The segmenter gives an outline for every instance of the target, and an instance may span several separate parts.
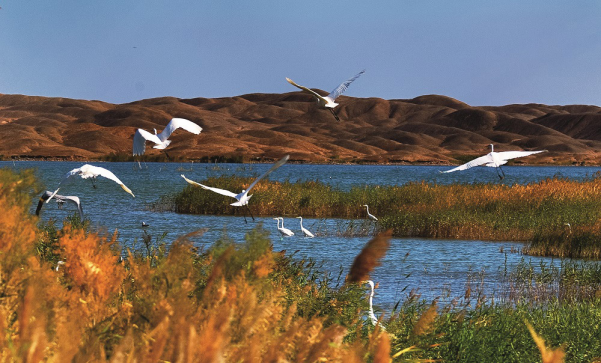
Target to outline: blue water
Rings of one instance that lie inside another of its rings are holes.
[[[300,258],[310,257],[323,263],[323,268],[337,275],[341,267],[345,273],[370,237],[341,237],[338,232],[344,229],[349,221],[336,219],[322,220],[307,218],[303,223],[305,227],[320,234],[314,239],[302,238],[296,216],[285,216],[286,227],[292,229],[298,235],[281,239],[276,227],[276,221],[269,217],[257,217],[255,222],[244,223],[243,217],[192,215],[149,211],[147,207],[161,196],[180,192],[187,184],[180,175],[199,181],[210,176],[230,175],[251,176],[261,175],[271,164],[203,164],[181,163],[143,163],[141,170],[136,163],[107,163],[95,162],[90,164],[104,167],[112,171],[137,196],[133,198],[113,182],[102,178],[96,180],[97,188],[92,188],[90,180],[77,179],[61,188],[60,194],[80,196],[85,215],[99,233],[110,236],[117,230],[120,243],[126,247],[139,243],[145,230],[155,239],[166,233],[165,241],[170,242],[188,233],[205,228],[207,232],[191,239],[197,246],[206,247],[225,234],[236,241],[243,241],[244,235],[261,223],[271,234],[275,250],[286,250]],[[413,290],[428,300],[440,297],[446,300],[464,295],[468,275],[486,271],[481,281],[487,295],[495,294],[499,273],[505,268],[517,264],[524,256],[506,251],[522,248],[522,244],[513,242],[501,242],[394,238],[386,256],[372,274],[372,279],[379,283],[374,302],[382,308],[389,309]],[[285,181],[318,180],[345,189],[358,185],[397,185],[422,181],[441,184],[454,183],[500,183],[494,169],[481,167],[449,174],[438,173],[451,167],[437,166],[356,165],[309,165],[287,164],[270,175],[271,180]],[[503,168],[506,174],[503,184],[522,184],[535,182],[556,176],[579,180],[590,178],[601,169],[596,167],[547,166],[542,167],[511,166]],[[53,191],[67,171],[82,166],[83,162],[11,161],[0,162],[0,166],[15,169],[34,169],[43,187]],[[74,206],[66,205],[61,210],[52,202],[45,205],[40,217],[43,221],[53,219],[59,222],[75,211]],[[38,201],[35,197],[30,208],[33,214]],[[535,263],[550,259],[527,257]],[[148,228],[142,229],[143,221],[149,224]]]

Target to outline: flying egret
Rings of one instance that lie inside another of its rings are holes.
[[[451,170],[441,171],[441,173],[448,173],[460,170],[465,170],[477,166],[483,165],[489,167],[495,167],[500,180],[504,180],[505,174],[500,165],[506,164],[511,159],[527,156],[547,151],[548,150],[532,151],[516,151],[494,152],[494,145],[490,143],[491,152],[452,169]]]
[[[277,221],[277,226],[278,230],[282,236],[286,236],[289,237],[294,235],[294,234],[290,229],[286,228],[284,228],[283,223],[283,219],[282,217],[278,217],[276,218],[272,218]],[[280,226],[280,220],[282,224],[281,228]]]
[[[153,148],[158,149],[164,149],[170,145],[171,140],[167,140],[176,129],[181,128],[189,132],[197,135],[201,133],[202,128],[195,123],[189,120],[181,118],[172,118],[163,131],[157,135],[157,129],[154,129],[154,134],[151,133],[142,129],[137,129],[134,135],[133,144],[133,156],[145,154],[145,144],[147,140],[155,143]]]
[[[47,204],[56,194],[64,183],[71,180],[72,177],[77,175],[84,179],[88,179],[91,178],[95,189],[95,181],[98,176],[101,176],[111,180],[119,184],[126,192],[135,197],[131,190],[127,187],[110,171],[104,168],[86,164],[81,167],[73,169],[65,175],[59,184],[59,186],[53,193],[46,201]]]
[[[322,96],[318,93],[306,87],[297,84],[289,78],[286,78],[287,81],[294,86],[304,91],[309,93],[315,97],[319,107],[325,108],[329,109],[337,121],[341,121],[337,115],[334,111],[334,108],[339,105],[334,101],[344,92],[345,92],[349,85],[365,72],[365,69],[358,73],[358,74],[344,82],[334,89],[330,94],[326,96]]]
[[[302,221],[303,223],[303,218],[300,216],[295,218],[300,218],[300,224],[301,230],[306,237],[313,238],[314,236],[310,231],[303,227]]]
[[[374,221],[378,221],[378,218],[377,218],[369,212],[369,208],[368,205],[362,205],[365,206],[367,210],[367,214],[368,218]]]
[[[369,310],[368,314],[370,319],[373,326],[379,326],[382,330],[386,331],[385,327],[380,323],[374,313],[373,308],[374,285],[374,283],[372,280],[368,280],[364,282],[368,284],[369,284],[371,289],[369,300]]]
[[[41,210],[43,206],[47,200],[53,196],[54,198],[59,204],[59,209],[61,204],[67,201],[75,204],[79,213],[80,219],[83,218],[83,213],[79,197],[75,196],[66,196],[55,194],[54,197],[53,192],[49,191],[45,191],[40,198],[35,213],[37,215],[39,215]]]
[[[238,194],[227,190],[211,187],[198,183],[186,178],[182,173],[181,175],[184,180],[190,184],[200,186],[201,188],[209,190],[219,194],[235,198],[238,201],[230,204],[230,205],[235,206],[245,206],[249,212],[254,222],[254,217],[248,206],[249,199],[253,196],[252,195],[248,195],[249,191],[262,179],[269,174],[286,163],[289,158],[289,155],[286,155],[272,166],[269,170],[254,180],[252,184],[245,190]],[[244,214],[245,222],[247,222],[246,218]]]

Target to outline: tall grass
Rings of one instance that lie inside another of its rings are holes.
[[[379,219],[378,230],[391,229],[394,236],[525,241],[533,239],[537,241],[547,240],[550,245],[558,245],[552,238],[560,231],[566,230],[566,225],[587,227],[592,239],[599,237],[601,212],[601,175],[581,182],[555,178],[525,185],[475,184],[463,184],[441,185],[426,183],[411,183],[401,186],[373,186],[353,187],[347,192],[317,181],[307,181],[298,183],[262,181],[253,189],[254,195],[250,203],[255,214],[262,215],[283,215],[322,218],[336,217],[354,219],[367,217],[363,204],[368,204],[371,210]],[[229,205],[228,198],[194,186],[188,186],[175,197],[175,211],[182,213],[232,215],[244,212]],[[205,179],[204,184],[235,191],[240,190],[251,183],[253,178],[225,177]],[[592,255],[601,255],[601,249],[594,247],[594,243],[585,241],[587,236],[572,241],[577,244],[590,246],[594,251],[586,251]]]

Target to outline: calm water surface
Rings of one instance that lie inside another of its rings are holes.
[[[92,188],[90,181],[78,179],[62,188],[59,194],[79,196],[86,216],[97,231],[111,235],[117,229],[121,245],[128,246],[141,239],[143,221],[151,225],[145,230],[156,238],[167,232],[165,241],[170,242],[180,236],[202,228],[209,228],[204,235],[192,239],[197,246],[208,246],[225,233],[235,241],[243,241],[244,235],[261,223],[271,234],[275,250],[286,250],[300,258],[310,257],[322,262],[325,269],[336,276],[342,267],[344,275],[369,238],[338,237],[335,232],[348,221],[334,219],[328,220],[304,219],[304,226],[310,230],[331,231],[313,239],[301,238],[297,219],[287,217],[285,226],[296,232],[297,236],[281,239],[273,219],[259,217],[245,225],[242,217],[192,215],[148,211],[148,206],[161,196],[178,192],[188,185],[179,174],[198,181],[207,177],[225,175],[256,176],[267,170],[271,164],[222,164],[154,163],[142,164],[142,170],[134,163],[112,163],[92,162],[113,171],[137,196],[132,198],[113,182],[102,178],[98,179],[96,189]],[[495,293],[498,274],[516,264],[524,257],[519,254],[506,252],[523,247],[521,243],[505,242],[442,240],[409,238],[392,240],[390,251],[372,275],[373,280],[380,283],[374,302],[385,309],[389,309],[412,290],[418,290],[422,297],[430,300],[437,297],[458,297],[463,295],[469,275],[485,272],[482,282],[488,295]],[[309,165],[287,164],[269,176],[271,180],[285,181],[318,180],[345,189],[358,185],[397,185],[422,181],[441,184],[456,183],[500,183],[493,168],[475,168],[462,172],[443,174],[438,172],[451,167],[435,166],[322,165]],[[601,169],[597,167],[566,167],[550,166],[540,167],[512,166],[504,168],[506,175],[504,184],[523,184],[542,180],[556,176],[579,180],[588,179]],[[42,185],[49,190],[54,190],[65,173],[84,164],[79,162],[20,161],[16,162],[0,162],[0,166],[15,169],[34,169]],[[42,209],[41,220],[55,219],[60,222],[75,209],[71,205],[59,210],[54,203],[49,203]],[[532,263],[551,259],[527,257]],[[31,205],[32,214],[37,204],[36,198]]]

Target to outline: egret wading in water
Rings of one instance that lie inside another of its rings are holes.
[[[283,218],[281,217],[275,217],[277,218],[272,218],[277,221],[277,226],[278,230],[282,236],[282,237],[286,236],[287,237],[293,236],[295,234],[289,229],[284,227],[283,222]],[[281,222],[281,228],[280,225],[280,220]]]
[[[303,220],[302,216],[299,216],[295,218],[300,218],[300,227],[302,232],[305,236],[306,237],[310,238],[314,238],[314,235],[307,229],[303,227]]]
[[[251,185],[245,190],[238,194],[227,190],[211,187],[198,183],[186,178],[183,174],[181,174],[182,178],[188,183],[193,185],[200,186],[201,188],[209,190],[219,194],[234,198],[238,201],[230,204],[230,205],[235,206],[245,206],[254,222],[254,217],[249,207],[248,208],[248,203],[252,195],[248,195],[251,189],[262,179],[272,172],[286,163],[289,159],[289,155],[286,155],[272,166],[269,170],[262,175],[255,179]],[[244,215],[245,222],[247,223],[246,216]]]
[[[66,202],[73,203],[77,208],[78,213],[81,220],[83,217],[83,213],[79,197],[75,196],[66,196],[55,194],[53,196],[53,192],[49,191],[45,191],[40,198],[36,209],[35,214],[39,216],[41,210],[46,201],[52,197],[55,199],[59,206],[59,208]]]
[[[297,84],[289,78],[286,78],[287,81],[294,86],[314,96],[317,102],[319,107],[329,109],[337,121],[341,121],[333,109],[339,104],[334,101],[344,92],[345,92],[349,85],[365,72],[365,69],[353,77],[344,82],[334,89],[331,93],[326,96],[323,96],[316,92],[306,87]]]
[[[494,145],[490,143],[491,152],[485,155],[472,160],[462,165],[446,171],[441,171],[441,173],[448,173],[456,171],[465,170],[473,167],[482,165],[496,168],[498,177],[503,181],[505,174],[501,167],[501,166],[507,163],[511,159],[523,157],[547,151],[548,150],[532,151],[516,151],[494,152]]]
[[[79,168],[76,168],[67,173],[60,182],[58,187],[46,201],[47,204],[56,194],[60,189],[62,185],[68,181],[72,180],[72,177],[79,176],[84,179],[91,179],[93,187],[96,188],[95,182],[97,177],[100,176],[111,180],[115,182],[121,186],[126,192],[135,197],[131,190],[127,187],[110,171],[104,168],[86,164]]]
[[[371,289],[369,300],[369,310],[368,314],[370,319],[373,326],[379,326],[382,330],[386,331],[386,329],[378,320],[374,313],[373,308],[374,285],[374,283],[372,280],[368,280],[364,282],[368,284],[369,284]]]
[[[172,118],[165,128],[161,133],[157,133],[157,129],[154,129],[154,134],[142,129],[137,129],[134,135],[133,144],[133,156],[145,154],[145,145],[146,141],[150,141],[156,144],[152,148],[163,150],[168,158],[170,158],[164,149],[170,145],[171,140],[168,140],[172,133],[179,128],[181,128],[189,132],[197,135],[201,133],[202,128],[195,123],[189,120],[181,118]]]
[[[374,221],[378,221],[378,218],[377,218],[369,212],[369,208],[368,205],[362,205],[366,207],[367,211],[367,217],[372,220]]]

